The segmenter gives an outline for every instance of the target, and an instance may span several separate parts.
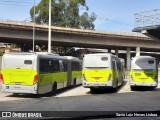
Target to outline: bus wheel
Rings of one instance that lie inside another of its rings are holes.
[[[17,96],[18,95],[20,94],[18,93],[13,93],[13,95]]]
[[[73,84],[74,88],[76,85],[76,79],[75,77]]]
[[[116,82],[116,87],[114,89],[115,92],[119,91],[118,90],[118,79]]]
[[[97,91],[97,89],[95,88],[90,88],[91,93],[96,93]]]
[[[157,86],[152,86],[151,89],[152,90],[156,89]]]
[[[130,86],[131,91],[134,91],[135,90],[135,86]]]
[[[57,83],[55,82],[52,87],[52,94],[55,95],[57,88]]]

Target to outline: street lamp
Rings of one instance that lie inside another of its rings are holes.
[[[51,0],[49,0],[49,25],[48,38],[48,53],[51,53]]]
[[[33,27],[33,53],[35,50],[34,51],[35,43],[35,0],[34,1],[34,16],[33,20],[34,18],[33,22],[34,20]]]

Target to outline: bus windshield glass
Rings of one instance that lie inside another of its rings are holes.
[[[85,58],[84,59],[84,64],[83,62],[84,66],[83,64],[84,68],[95,68],[100,69],[98,68],[103,69],[109,68],[109,62],[108,57],[96,56],[88,56],[88,59],[87,57]]]
[[[28,56],[8,56],[4,57],[4,68],[31,68],[32,69],[34,61],[34,57]]]
[[[133,63],[132,64],[136,63],[134,64],[136,65],[132,65],[132,70],[138,70],[151,71],[156,70],[156,64],[154,59],[148,59],[144,58],[142,59],[138,59],[132,62],[135,62]]]

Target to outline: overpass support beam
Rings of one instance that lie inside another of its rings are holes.
[[[115,49],[115,55],[118,56],[118,49]]]
[[[140,56],[140,47],[136,47],[136,57],[139,56]]]
[[[127,53],[126,60],[127,60],[126,65],[128,72],[130,70],[131,62],[131,49],[129,48],[127,48]]]

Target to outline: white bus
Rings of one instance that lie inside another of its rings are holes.
[[[83,78],[83,87],[90,88],[90,89],[92,92],[96,92],[98,89],[99,88],[104,88],[111,87],[117,90],[118,86],[122,85],[123,83],[123,74],[122,63],[120,59],[116,56],[109,53],[105,53],[101,54],[100,53],[98,54],[89,54],[84,56],[83,61],[82,80]]]
[[[131,90],[134,90],[135,86],[148,86],[157,87],[158,83],[158,68],[157,59],[153,57],[149,56],[138,56],[140,57],[136,57],[132,58],[131,63],[130,80],[130,84]]]
[[[81,76],[81,71],[80,66],[81,60],[77,58],[77,64],[73,67],[75,67],[75,69],[71,69],[73,66],[73,64],[69,64],[69,61],[73,61],[71,60],[73,59],[69,60],[67,57],[63,57],[55,54],[43,53],[10,53],[8,54],[4,54],[2,58],[2,67],[0,77],[2,84],[2,92],[19,93],[43,94],[45,93],[52,92],[50,91],[54,92],[58,89],[59,89],[73,85],[74,84],[68,84],[70,80],[71,81],[75,80],[75,84],[79,84],[80,83],[76,81],[79,80]],[[70,74],[70,72],[74,72],[75,70],[77,74],[79,75]]]

